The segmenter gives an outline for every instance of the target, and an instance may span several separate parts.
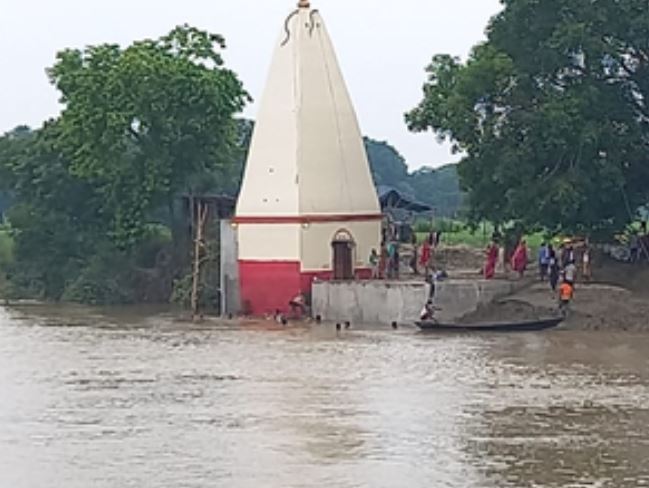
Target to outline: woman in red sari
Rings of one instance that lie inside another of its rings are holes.
[[[495,276],[495,271],[499,255],[499,249],[498,245],[493,241],[487,249],[487,260],[484,269],[484,278],[491,281]]]
[[[517,272],[522,279],[528,263],[528,252],[525,240],[521,239],[512,257],[512,266],[513,270]]]
[[[430,264],[431,254],[431,245],[428,238],[426,239],[422,246],[420,258],[420,264],[423,269],[425,274],[428,269]]]

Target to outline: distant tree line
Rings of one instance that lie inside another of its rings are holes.
[[[424,167],[413,172],[409,171],[406,161],[398,151],[387,142],[381,142],[365,137],[365,145],[376,186],[388,186],[393,187],[404,195],[419,202],[427,204],[433,208],[436,216],[443,217],[457,217],[462,209],[464,196],[460,190],[457,166],[453,164],[446,165],[439,168]]]

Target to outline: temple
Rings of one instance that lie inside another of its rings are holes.
[[[379,250],[381,231],[381,211],[356,115],[321,15],[304,0],[288,17],[275,50],[266,86],[261,101],[234,220],[237,229],[239,274],[241,299],[244,312],[255,315],[287,310],[289,301],[298,293],[310,294],[312,280],[344,280],[368,277],[371,272],[368,261],[372,248]]]

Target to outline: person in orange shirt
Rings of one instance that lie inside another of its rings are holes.
[[[574,285],[568,281],[564,280],[559,288],[559,310],[564,314],[566,314],[571,303],[574,297]]]

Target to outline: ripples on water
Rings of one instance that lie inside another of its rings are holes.
[[[16,311],[0,310],[0,487],[120,488],[125,487],[452,487],[649,487],[649,337],[621,334],[558,332],[528,335],[426,336],[413,331],[359,330],[336,333],[331,327],[278,329],[274,327],[221,325],[194,327],[162,314],[143,318],[124,312],[109,315],[81,309],[41,307]]]

